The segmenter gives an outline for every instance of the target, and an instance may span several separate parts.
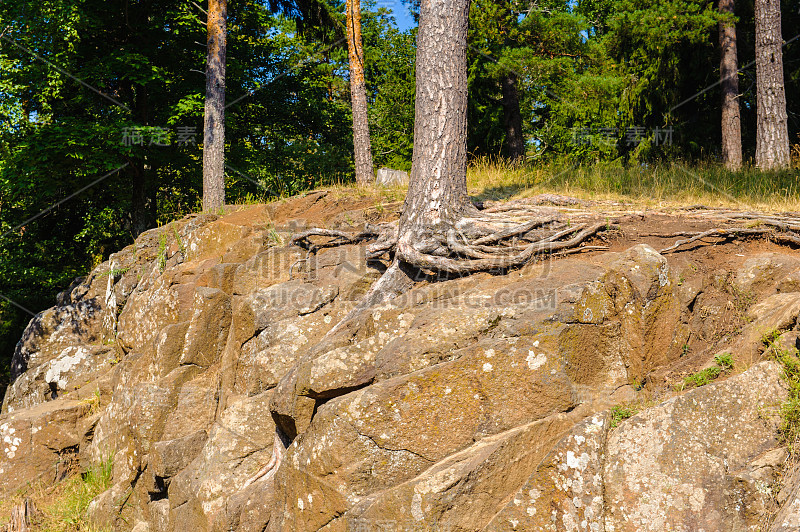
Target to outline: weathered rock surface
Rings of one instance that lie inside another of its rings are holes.
[[[406,171],[392,169],[384,167],[378,170],[376,177],[376,184],[380,186],[406,186],[409,182],[409,175]]]
[[[608,437],[605,468],[606,529],[639,531],[682,530],[756,530],[769,504],[769,488],[776,483],[778,469],[786,455],[777,442],[774,406],[785,400],[786,390],[780,378],[781,368],[776,362],[765,362],[755,366],[740,376],[681,395],[647,410],[625,422]]]
[[[685,266],[643,244],[622,247],[616,252],[546,261],[503,275],[479,274],[438,283],[420,283],[404,295],[373,308],[336,333],[330,333],[380,274],[365,265],[362,247],[321,248],[315,255],[281,245],[303,222],[291,222],[288,213],[327,212],[321,195],[310,195],[291,204],[254,208],[224,216],[194,216],[146,233],[60,297],[59,305],[34,318],[14,354],[15,381],[5,395],[0,423],[0,493],[11,493],[38,479],[57,480],[67,459],[87,464],[113,457],[113,486],[90,505],[91,519],[119,530],[310,531],[393,530],[488,531],[755,530],[777,509],[774,531],[800,523],[800,479],[785,482],[781,501],[776,488],[786,451],[777,439],[777,411],[787,394],[776,362],[761,362],[764,331],[776,329],[786,343],[796,342],[800,304],[800,259],[790,254],[769,253],[738,259],[724,274],[701,272],[684,280]],[[692,362],[699,368],[726,349],[745,371],[700,388],[675,394],[668,376]],[[279,466],[249,486],[247,481],[270,460],[275,437],[288,444]],[[613,428],[611,406],[647,401],[647,408]],[[687,355],[701,335],[707,350]],[[739,323],[724,314],[742,311]]]

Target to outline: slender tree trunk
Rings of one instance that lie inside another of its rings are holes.
[[[404,260],[413,256],[413,251],[421,253],[436,253],[441,247],[440,239],[458,220],[471,205],[467,196],[466,176],[467,166],[467,40],[469,0],[422,0],[417,47],[414,143],[410,184],[400,222],[397,249],[399,258]]]
[[[139,159],[136,159],[131,166],[132,184],[132,199],[131,228],[132,234],[136,237],[150,228],[148,206],[146,174],[143,162]]]
[[[347,36],[349,56],[350,84],[352,108],[355,172],[357,184],[368,185],[374,181],[373,166],[368,119],[368,113],[364,75],[363,51],[361,29],[360,0],[347,0],[346,4],[347,16]]]
[[[519,104],[519,95],[517,87],[517,76],[512,72],[508,72],[501,78],[502,90],[502,103],[504,111],[504,118],[509,155],[513,161],[523,160],[525,156],[525,144],[522,132],[522,119]]]
[[[130,169],[132,180],[132,190],[131,229],[134,237],[155,226],[156,218],[155,209],[156,203],[153,184],[155,180],[153,176],[154,172],[148,161],[148,156],[150,149],[148,145],[149,138],[145,138],[141,147],[141,155],[133,159]],[[134,95],[134,111],[139,123],[145,126],[151,125],[148,90],[146,86],[131,87],[131,91]]]
[[[729,170],[738,170],[742,164],[742,154],[739,97],[737,43],[736,28],[734,23],[719,23],[719,37],[721,53],[720,66],[720,72],[722,92],[722,120],[721,127],[722,149],[722,158],[725,165]],[[733,15],[735,0],[719,0],[719,9],[721,13]]]
[[[786,104],[782,58],[782,45],[780,0],[755,0],[757,99],[757,131],[756,164],[761,170],[767,170],[785,168],[789,166],[790,160]]]
[[[207,211],[217,210],[225,205],[224,165],[224,151],[225,131],[224,127],[225,103],[226,34],[227,0],[209,0],[207,27],[208,32],[207,51],[205,115],[204,119],[203,178],[203,208]]]

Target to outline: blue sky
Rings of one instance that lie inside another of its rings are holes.
[[[401,0],[376,0],[375,4],[376,8],[386,8],[392,11],[396,20],[399,29],[404,30],[410,29],[416,25],[410,12],[408,5]]]

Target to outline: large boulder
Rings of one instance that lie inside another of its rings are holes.
[[[379,186],[389,187],[398,186],[407,186],[409,182],[409,176],[407,172],[401,170],[397,170],[383,167],[377,171],[376,180],[376,184]]]
[[[777,438],[775,413],[786,396],[779,365],[764,359],[766,332],[787,350],[798,343],[799,284],[793,281],[800,262],[789,254],[732,257],[726,268],[693,269],[682,257],[664,256],[645,243],[610,252],[548,259],[502,275],[485,273],[416,286],[366,311],[350,314],[382,270],[366,263],[364,245],[325,246],[311,252],[283,243],[316,216],[318,225],[351,224],[324,192],[269,206],[256,206],[224,216],[198,215],[147,232],[60,296],[57,306],[33,319],[15,354],[15,380],[5,396],[0,425],[0,490],[14,491],[39,478],[50,482],[64,474],[63,464],[113,461],[112,487],[92,501],[88,514],[98,525],[120,530],[166,532],[181,528],[212,531],[357,530],[523,531],[530,530],[752,530],[760,517],[777,511],[776,527],[800,522],[800,480],[787,476],[780,497],[772,493],[787,452]],[[678,392],[671,385],[685,374],[713,363],[713,353],[730,351],[741,373],[692,391]],[[275,443],[285,451],[276,468],[255,482],[248,482],[269,461]],[[642,412],[620,423],[611,406],[633,402]],[[362,208],[372,200],[333,198],[357,203],[359,224],[370,220]]]
[[[0,416],[0,499],[30,485],[35,485],[39,483],[51,484],[63,478],[78,459],[79,449],[89,440],[96,416],[92,416],[92,409],[89,403],[82,401],[60,399]]]
[[[770,502],[767,487],[775,483],[785,453],[777,439],[778,416],[775,407],[787,398],[787,390],[781,378],[782,369],[776,362],[763,362],[741,375],[718,384],[706,386],[669,400],[626,421],[608,436],[605,463],[605,528],[619,531],[706,530],[744,531],[756,529]]]

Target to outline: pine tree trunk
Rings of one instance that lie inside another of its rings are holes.
[[[757,131],[756,164],[761,170],[767,170],[785,168],[789,166],[790,160],[786,104],[782,58],[782,45],[780,0],[755,0],[757,98]]]
[[[467,160],[467,38],[469,0],[422,0],[417,47],[414,143],[410,184],[400,222],[397,249],[398,258],[405,260],[413,256],[414,252],[434,254],[441,248],[440,237],[452,228],[469,206],[466,182]]]
[[[737,40],[735,24],[731,23],[719,23],[719,37],[721,53],[720,66],[720,73],[722,92],[722,121],[721,125],[722,149],[722,158],[725,165],[729,170],[737,170],[741,168],[742,162],[742,152],[739,99]],[[719,9],[721,13],[733,15],[735,0],[719,0]]]
[[[227,0],[209,0],[207,27],[208,32],[207,51],[205,115],[204,119],[203,178],[203,209],[207,211],[216,211],[225,205],[224,166],[224,152],[225,130],[224,125],[225,103],[226,34]]]
[[[506,137],[509,155],[512,161],[518,161],[524,159],[525,155],[525,145],[522,133],[522,119],[519,104],[519,96],[517,86],[517,76],[512,72],[507,72],[502,78],[501,82],[502,86],[502,103],[504,111],[504,119],[506,131]]]
[[[364,76],[363,51],[361,29],[360,0],[347,0],[347,34],[349,57],[350,83],[352,109],[355,173],[358,185],[369,185],[374,181],[373,166],[368,119],[368,112]]]

